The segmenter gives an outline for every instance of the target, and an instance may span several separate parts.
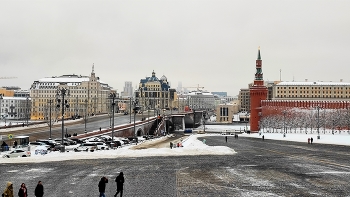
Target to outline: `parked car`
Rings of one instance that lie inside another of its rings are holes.
[[[98,143],[95,143],[97,147],[97,150],[109,150],[109,148],[105,143],[101,142],[96,142]]]
[[[40,146],[41,147],[46,147],[46,149],[49,149],[50,147],[50,145],[45,144],[47,143],[41,142],[29,142],[29,146],[31,146],[35,147],[35,148]]]
[[[58,146],[59,145],[61,145],[53,140],[36,140],[36,142],[42,142],[48,145],[50,145],[51,148],[54,148]]]
[[[16,149],[12,151],[3,155],[3,158],[7,158],[20,157],[29,157],[31,156],[31,152],[30,151],[26,151],[22,149]]]
[[[124,112],[124,115],[128,115],[128,112]]]
[[[74,148],[74,150],[75,152],[88,151],[92,152],[97,149],[97,145],[94,143],[84,143],[82,144],[76,148]]]

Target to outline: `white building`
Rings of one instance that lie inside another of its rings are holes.
[[[0,97],[0,107],[1,121],[12,120],[24,120],[30,117],[31,102],[31,98],[15,97]]]
[[[193,91],[186,94],[180,95],[178,96],[181,98],[186,98],[186,104],[190,109],[201,110],[206,110],[208,111],[215,110],[215,99],[214,95],[209,92],[197,91]]]

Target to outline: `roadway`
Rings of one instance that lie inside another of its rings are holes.
[[[229,146],[238,153],[233,155],[213,155],[152,157],[137,157],[110,159],[77,160],[54,162],[18,164],[0,164],[0,171],[4,187],[7,181],[13,181],[16,192],[22,182],[26,183],[29,195],[33,194],[37,180],[43,181],[45,192],[49,197],[92,196],[98,196],[98,182],[102,176],[106,176],[110,179],[106,189],[106,196],[113,196],[115,189],[114,177],[122,170],[125,176],[124,196],[172,196],[176,197],[195,196],[307,196],[348,196],[350,191],[350,167],[348,160],[350,154],[347,146],[300,143],[296,142],[267,140],[240,137],[236,140],[233,136],[229,136],[227,144],[223,135],[222,136],[204,137],[208,146]]]
[[[25,135],[29,136],[30,141],[34,141],[38,139],[48,139],[50,136],[49,127],[46,123],[43,126],[31,125],[28,127],[22,127],[14,129],[0,130],[0,134],[4,136],[11,134],[15,136]],[[87,132],[98,130],[101,126],[101,130],[110,128],[110,124],[111,120],[108,115],[99,115],[97,116],[92,116],[87,119],[86,128]],[[64,132],[73,135],[73,133],[81,134],[85,133],[85,123],[83,118],[73,121],[66,121],[65,119],[64,126]],[[51,138],[53,139],[58,138],[62,138],[62,127],[61,120],[52,126],[51,133]],[[120,114],[116,114],[114,120],[114,126],[130,123],[130,114],[126,115]],[[136,114],[136,121],[141,120],[143,114]],[[131,117],[131,124],[134,120],[133,114]],[[147,114],[144,114],[143,117],[147,117]]]

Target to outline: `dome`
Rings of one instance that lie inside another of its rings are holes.
[[[160,80],[165,81],[167,81],[167,78],[164,74],[160,79]]]

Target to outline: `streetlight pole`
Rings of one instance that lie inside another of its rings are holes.
[[[62,136],[61,152],[64,152],[64,110],[65,108],[69,108],[69,105],[67,100],[65,100],[65,96],[69,96],[70,94],[69,89],[63,88],[59,89],[57,89],[56,94],[57,98],[60,96],[62,96],[62,101],[59,99],[57,99],[57,109],[58,108],[60,107],[59,103],[61,102],[62,112]]]
[[[135,123],[136,115],[138,109],[137,104],[138,104],[138,100],[136,98],[134,102],[133,101],[134,106],[133,110],[134,114],[134,136],[136,140],[136,127]]]
[[[317,139],[320,139],[319,126],[319,112],[320,108],[318,105],[316,108],[318,113],[317,114],[317,132],[318,134]]]
[[[84,102],[85,102],[85,107],[84,120],[84,124],[85,128],[84,133],[87,133],[86,127],[87,125],[87,105],[88,101],[86,98]]]
[[[116,94],[114,93],[110,93],[110,97],[112,100],[111,107],[112,105],[112,143],[114,143],[114,116],[115,106],[115,102]]]
[[[286,135],[286,131],[285,122],[285,118],[286,112],[284,109],[283,113],[284,117],[283,126],[283,137],[287,136]]]
[[[131,123],[131,108],[132,102],[132,98],[130,97],[129,107],[129,111],[130,115],[129,123]]]
[[[1,101],[3,100],[3,96],[0,94],[0,121],[2,116],[1,115]]]
[[[335,120],[333,118],[332,123],[332,133],[334,136],[334,124]]]
[[[50,137],[48,138],[52,139],[52,134],[51,136],[52,132],[52,127],[51,112],[51,108],[52,100],[49,100],[50,107],[49,110],[49,119],[50,133]]]
[[[29,98],[27,95],[26,100],[26,124],[28,128],[28,118],[29,120],[28,111],[28,104]]]

